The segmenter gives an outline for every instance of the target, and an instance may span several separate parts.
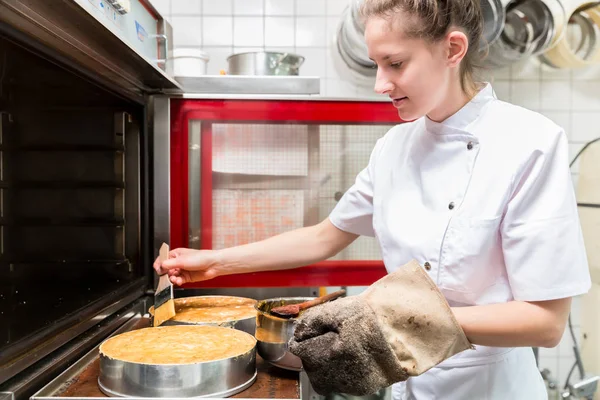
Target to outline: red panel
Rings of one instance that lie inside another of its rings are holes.
[[[185,285],[184,288],[211,288],[234,287],[304,287],[327,286],[368,286],[387,274],[382,261],[325,261],[314,265],[296,269],[224,276],[212,280]]]
[[[289,101],[281,100],[275,101],[253,100],[186,100],[176,99],[171,101],[183,110],[189,119],[236,121],[284,121],[292,123],[365,123],[402,123],[395,108],[386,102],[313,101]]]
[[[188,122],[182,109],[180,104],[174,103],[171,109],[170,166],[170,205],[171,209],[170,218],[170,248],[187,247],[188,217],[188,144]]]
[[[172,248],[188,246],[188,189],[188,129],[190,120],[201,120],[201,222],[202,230],[201,237],[202,249],[212,249],[212,122],[275,122],[327,124],[379,124],[402,123],[396,111],[389,103],[376,102],[320,101],[208,100],[193,100],[173,99],[171,111],[171,244]],[[381,261],[361,260],[325,261],[299,269],[225,276],[209,281],[195,283],[184,287],[269,287],[362,286],[369,285],[385,275],[386,271]]]

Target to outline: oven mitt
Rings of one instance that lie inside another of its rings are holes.
[[[415,260],[376,282],[360,295],[348,297],[320,305],[305,311],[296,322],[294,337],[289,341],[290,351],[302,360],[303,366],[315,391],[325,396],[335,393],[341,393],[358,396],[369,395],[393,384],[421,374],[450,357],[472,347],[441,292]]]

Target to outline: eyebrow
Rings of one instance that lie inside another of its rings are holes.
[[[394,54],[389,54],[383,57],[382,60],[385,61],[393,57],[400,56],[398,55],[403,55],[403,53],[398,53]],[[374,62],[376,62],[371,58],[369,57],[370,60]]]

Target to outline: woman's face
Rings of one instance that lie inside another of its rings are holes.
[[[449,84],[455,75],[449,60],[449,48],[446,40],[442,40],[438,43],[430,43],[422,39],[415,39],[409,38],[396,26],[402,26],[398,18],[392,22],[388,19],[377,17],[371,17],[366,21],[365,36],[370,58],[376,63],[378,68],[375,86],[375,92],[382,94],[387,94],[392,100],[402,120],[409,121],[428,115],[442,103],[448,92]]]

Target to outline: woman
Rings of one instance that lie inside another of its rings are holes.
[[[160,273],[168,271],[174,284],[204,280],[223,275],[297,267],[330,258],[362,235],[377,236],[388,272],[395,275],[400,266],[415,260],[451,306],[452,321],[456,321],[475,350],[454,349],[408,379],[396,376],[377,384],[403,381],[394,386],[394,399],[543,399],[548,398],[530,347],[556,347],[562,336],[571,305],[571,297],[585,293],[591,285],[568,164],[568,143],[564,130],[540,114],[497,100],[490,85],[478,83],[473,76],[483,24],[479,0],[365,0],[362,9],[366,27],[365,36],[370,58],[378,65],[375,91],[389,96],[403,121],[414,121],[393,127],[375,146],[369,163],[326,220],[317,225],[288,232],[260,242],[217,251],[173,250],[172,259],[154,267]],[[315,319],[338,315],[337,328],[356,305],[337,301],[315,310],[302,326],[302,332],[323,332]],[[316,360],[303,349],[295,349],[306,364],[318,369]],[[390,340],[386,357],[401,354]],[[399,299],[395,310],[404,311],[401,292],[397,292]],[[393,334],[403,334],[401,326],[395,325]],[[295,340],[296,347],[304,340],[301,333]],[[384,292],[374,287],[370,294]],[[379,321],[387,317],[376,312]]]

